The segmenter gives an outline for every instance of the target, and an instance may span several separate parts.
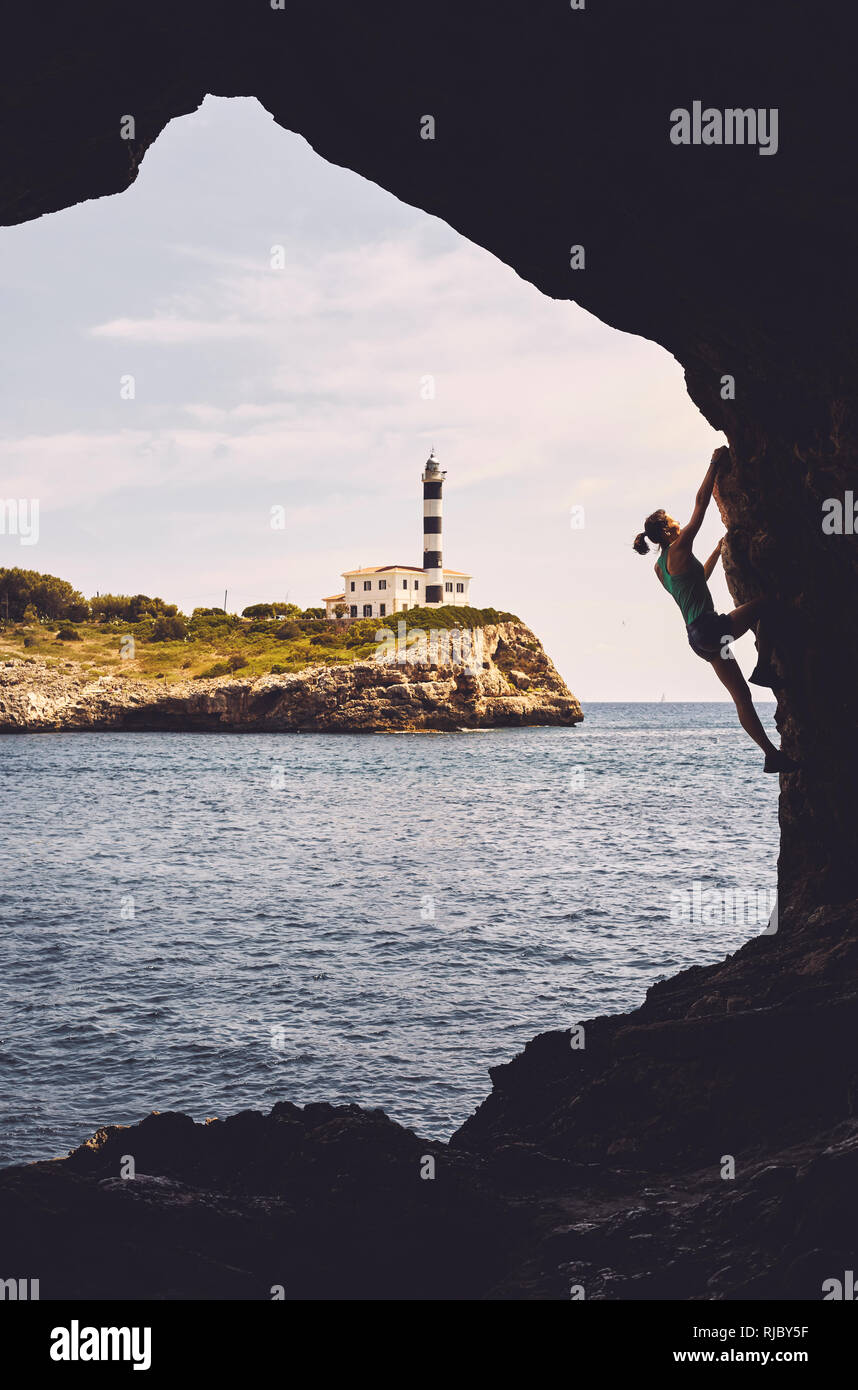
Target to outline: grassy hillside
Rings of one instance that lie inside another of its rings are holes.
[[[387,624],[395,631],[401,620],[415,641],[414,629],[471,628],[517,619],[511,614],[489,609],[443,607],[411,610],[387,619],[365,619],[350,623],[331,622],[324,619],[297,619],[282,621],[249,621],[225,614],[189,619],[186,639],[153,641],[154,619],[137,622],[13,622],[0,625],[0,659],[28,658],[53,664],[70,661],[83,665],[91,675],[109,674],[133,678],[179,680],[234,674],[241,677],[298,671],[310,665],[335,665],[372,658],[376,650],[376,633]]]

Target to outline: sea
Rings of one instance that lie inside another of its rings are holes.
[[[534,1035],[640,1005],[650,984],[687,966],[714,962],[770,927],[776,880],[778,778],[762,774],[762,755],[740,730],[731,703],[589,704],[578,727],[396,735],[160,733],[67,733],[0,737],[0,1165],[61,1156],[105,1124],[133,1124],[152,1111],[181,1110],[200,1120],[286,1101],[348,1103],[377,1108],[426,1137],[447,1139],[490,1091],[488,1068],[511,1059]],[[773,738],[774,703],[757,707]]]

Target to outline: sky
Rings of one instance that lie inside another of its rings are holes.
[[[313,607],[342,587],[341,571],[365,564],[422,564],[422,467],[433,445],[446,474],[444,565],[472,573],[471,603],[515,612],[531,626],[580,700],[721,700],[724,692],[709,667],[689,652],[680,613],[631,544],[647,513],[661,506],[686,521],[713,449],[723,442],[687,397],[680,365],[658,345],[609,328],[571,302],[549,300],[488,252],[364,178],[324,162],[302,138],[280,129],[255,100],[207,98],[197,113],[173,121],[149,150],[131,189],[0,232],[0,296],[6,332],[0,354],[0,497],[39,500],[39,542],[0,534],[0,563],[59,574],[83,592],[155,593],[185,610],[227,602],[230,611],[277,598]],[[713,503],[696,548],[705,559],[723,529]],[[733,607],[719,567],[710,585],[719,612]],[[748,635],[735,648],[746,673],[755,655]]]

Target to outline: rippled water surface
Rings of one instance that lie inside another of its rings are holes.
[[[761,756],[738,728],[731,705],[590,705],[580,727],[426,736],[71,734],[0,737],[3,872],[0,881],[0,1163],[60,1155],[104,1123],[132,1123],[153,1109],[182,1109],[197,1118],[271,1106],[277,1099],[347,1101],[378,1107],[429,1136],[446,1137],[488,1092],[487,1067],[509,1058],[539,1031],[638,1005],[651,982],[684,966],[715,960],[764,926],[677,920],[677,894],[693,888],[761,892],[775,888],[778,779],[761,775]]]

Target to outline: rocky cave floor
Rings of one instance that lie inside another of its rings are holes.
[[[265,1299],[280,1285],[287,1299],[763,1299],[820,1300],[823,1282],[855,1268],[858,1173],[858,1064],[855,1060],[858,948],[852,906],[818,909],[801,927],[785,923],[776,935],[757,938],[720,965],[692,969],[654,986],[640,1010],[584,1024],[584,1049],[571,1048],[569,1033],[543,1033],[509,1064],[492,1070],[493,1092],[447,1145],[422,1139],[374,1110],[281,1102],[267,1115],[251,1111],[200,1125],[181,1114],[152,1115],[132,1128],[106,1128],[65,1158],[0,1171],[0,1217],[6,1264],[40,1279],[42,1298]],[[121,1176],[131,1155],[137,1176]]]
[[[101,1149],[77,1149],[71,1159],[4,1170],[0,1183],[6,1264],[39,1272],[42,1298],[265,1299],[281,1284],[287,1298],[362,1299],[766,1299],[820,1299],[823,1281],[854,1267],[854,1224],[849,1221],[858,1175],[858,1122],[748,1162],[739,1178],[726,1182],[710,1167],[678,1173],[562,1162],[530,1146],[511,1144],[486,1159],[420,1141],[380,1114],[351,1107],[309,1106],[303,1112],[281,1103],[267,1117],[249,1111],[194,1135],[187,1116],[152,1116],[133,1130],[113,1131]],[[116,1176],[120,1151],[141,1156],[143,1169],[133,1180]],[[436,1156],[435,1180],[419,1177],[425,1154]]]

